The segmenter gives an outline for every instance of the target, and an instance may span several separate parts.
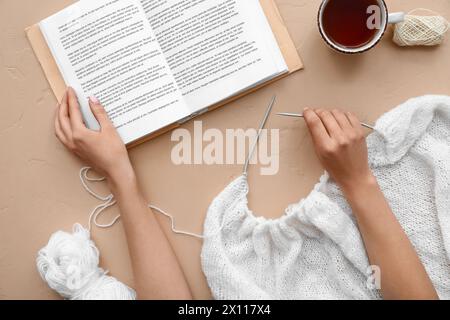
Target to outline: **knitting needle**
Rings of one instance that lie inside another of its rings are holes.
[[[276,95],[274,95],[271,99],[271,100],[267,108],[264,116],[259,128],[256,139],[254,141],[245,163],[244,167],[244,171],[243,171],[246,176],[250,162],[250,161],[254,154],[261,135],[264,128],[271,112],[276,101]]]
[[[300,118],[304,118],[303,114],[287,113],[278,113],[276,114],[280,116],[293,117]],[[362,126],[372,130],[375,130],[373,126],[361,122],[361,124]]]

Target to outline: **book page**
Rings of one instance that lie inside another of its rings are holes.
[[[179,89],[140,3],[136,0],[120,0],[96,1],[82,0],[40,23],[40,27],[64,78],[65,82],[73,87],[78,96],[84,118],[87,126],[92,129],[99,129],[99,125],[90,111],[87,97],[94,96],[101,101],[122,138],[126,144],[134,141],[188,116],[190,112]]]
[[[269,24],[258,0],[140,0],[186,102],[193,112],[195,112],[219,102],[288,71],[283,58]]]

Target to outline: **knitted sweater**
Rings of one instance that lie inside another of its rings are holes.
[[[367,285],[369,263],[358,227],[349,205],[337,185],[325,173],[309,196],[288,208],[283,216],[276,221],[254,216],[247,206],[248,183],[245,176],[238,177],[211,203],[204,226],[205,236],[201,257],[203,269],[214,297],[218,299],[377,299],[381,297],[379,291]],[[368,137],[369,163],[393,211],[415,248],[441,298],[450,299],[450,96],[425,96],[410,100],[381,117],[376,124],[376,131]]]

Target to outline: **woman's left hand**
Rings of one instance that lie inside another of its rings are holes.
[[[123,142],[109,118],[104,108],[96,98],[90,98],[89,102],[91,110],[99,123],[101,128],[99,132],[88,129],[84,124],[77,97],[75,91],[69,87],[57,109],[57,113],[55,119],[55,133],[59,140],[72,152],[95,169],[98,173],[103,175],[109,180],[113,180],[134,174],[128,155],[127,150]]]

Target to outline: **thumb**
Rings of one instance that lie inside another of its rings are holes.
[[[95,117],[99,123],[101,127],[112,125],[112,124],[106,111],[97,98],[93,97],[89,97],[89,104],[92,111]]]

